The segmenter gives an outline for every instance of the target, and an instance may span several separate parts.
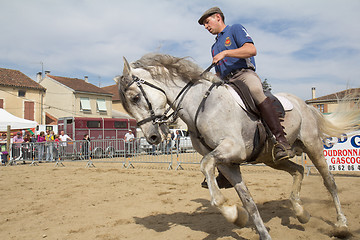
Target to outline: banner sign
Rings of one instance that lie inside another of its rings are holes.
[[[323,152],[327,162],[330,171],[360,171],[360,130],[354,132],[346,134],[342,134],[341,138],[329,138],[324,141],[324,148]]]

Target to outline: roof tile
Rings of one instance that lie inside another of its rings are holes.
[[[7,69],[5,68],[0,68],[0,85],[4,86],[15,87],[24,88],[35,89],[45,91],[46,89],[38,83],[27,76],[18,70]]]
[[[331,94],[327,95],[312,99],[307,100],[306,102],[310,102],[323,101],[327,100],[330,101],[336,101],[343,98],[347,95],[349,95],[353,97],[360,97],[360,88],[351,88],[353,89],[349,89],[338,92]]]
[[[112,102],[113,101],[120,101],[120,97],[118,87],[115,83],[115,85],[105,86],[107,87],[102,87],[102,89],[112,94],[113,94]]]
[[[89,83],[82,79],[72,78],[65,77],[55,76],[49,74],[46,76],[72,89],[76,91],[85,92],[102,94],[106,94],[110,95],[112,94],[108,92],[90,83]]]

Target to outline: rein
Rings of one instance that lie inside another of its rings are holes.
[[[173,103],[170,104],[169,108],[165,110],[165,112],[161,115],[156,115],[152,107],[152,105],[148,98],[148,97],[142,86],[144,84],[153,88],[159,91],[161,91],[166,97],[166,94],[164,90],[151,83],[150,83],[145,80],[141,79],[134,75],[132,75],[132,81],[126,86],[124,91],[126,91],[131,85],[135,83],[139,88],[141,92],[144,97],[149,109],[150,113],[150,117],[144,119],[138,122],[137,125],[140,126],[148,122],[152,121],[154,125],[156,124],[160,124],[167,123],[169,118],[173,117],[172,122],[176,120],[178,116],[178,112],[181,110],[180,105],[184,97],[188,91],[194,83],[190,81],[184,87],[179,93],[175,99]],[[180,100],[177,105],[174,111],[174,112],[167,116],[167,114],[171,109],[171,108],[175,106],[175,102],[180,98]],[[182,96],[182,98],[179,97]]]
[[[198,117],[201,110],[203,112],[205,108],[205,103],[211,92],[215,86],[219,86],[217,85],[219,84],[213,83],[212,84],[209,88],[205,93],[201,102],[196,112],[195,117],[195,126],[196,134],[201,143],[210,151],[214,150],[208,145],[198,129],[197,124]]]

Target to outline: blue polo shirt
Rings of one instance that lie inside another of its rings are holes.
[[[252,39],[246,30],[241,24],[235,24],[231,26],[226,26],[224,30],[216,36],[216,41],[213,45],[211,49],[213,57],[222,51],[227,50],[239,48],[246,43],[253,43]],[[256,64],[255,66],[255,61],[254,57],[243,59],[228,57],[226,57],[218,63],[215,67],[216,72],[219,72],[221,77],[222,78],[226,77],[229,73],[235,70],[243,68],[252,68],[255,70]]]

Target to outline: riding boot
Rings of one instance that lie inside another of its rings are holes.
[[[294,153],[292,149],[285,136],[286,134],[283,129],[283,127],[280,122],[279,114],[274,107],[273,103],[271,99],[267,97],[263,102],[258,105],[258,108],[263,119],[268,126],[270,130],[275,137],[277,142],[273,148],[273,159],[275,163],[276,163],[282,160],[288,159],[294,157]]]

